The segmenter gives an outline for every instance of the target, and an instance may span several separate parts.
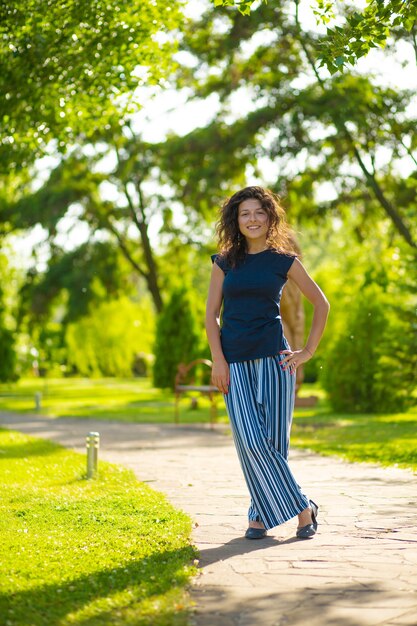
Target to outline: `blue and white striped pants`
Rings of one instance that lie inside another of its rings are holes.
[[[289,440],[295,396],[295,376],[288,370],[282,371],[280,364],[285,355],[274,356],[230,364],[230,380],[229,393],[224,395],[227,410],[237,451],[251,498],[251,503],[248,514],[250,520],[260,520],[268,530],[294,517],[309,506],[309,500],[301,491],[288,465]]]

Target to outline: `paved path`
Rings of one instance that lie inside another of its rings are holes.
[[[132,467],[139,479],[166,493],[172,503],[188,512],[195,519],[194,541],[200,551],[202,572],[191,592],[197,606],[193,621],[196,626],[320,626],[417,625],[417,477],[406,470],[380,468],[370,464],[353,464],[293,449],[290,460],[295,475],[305,491],[320,505],[318,535],[312,540],[301,541],[294,538],[296,519],[270,532],[266,540],[251,542],[244,539],[248,498],[231,439],[221,427],[214,432],[203,426],[143,425],[68,419],[45,419],[2,413],[0,424],[53,440],[80,451],[84,450],[85,435],[92,429],[101,433],[101,458]]]

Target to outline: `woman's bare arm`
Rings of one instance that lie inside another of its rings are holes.
[[[224,278],[224,273],[215,262],[213,265],[206,307],[206,332],[213,360],[212,377],[213,384],[223,393],[227,393],[229,384],[229,368],[223,353],[220,338],[220,313],[223,299],[222,290]]]
[[[295,282],[303,294],[312,304],[314,308],[314,312],[311,326],[308,338],[304,349],[297,351],[297,364],[308,360],[312,357],[318,346],[325,328],[330,307],[330,305],[324,294],[316,283],[310,276],[300,261],[296,257],[288,273],[288,277]],[[291,354],[289,351],[282,351],[290,356],[285,360],[290,360]]]

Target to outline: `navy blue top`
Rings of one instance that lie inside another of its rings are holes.
[[[275,355],[281,350],[289,347],[283,333],[280,312],[280,301],[283,288],[287,280],[287,273],[296,257],[285,254],[270,249],[259,253],[246,255],[242,263],[232,269],[221,255],[212,255],[211,259],[221,268],[225,275],[223,286],[223,305],[221,329],[220,335],[222,348],[227,363],[250,360]]]

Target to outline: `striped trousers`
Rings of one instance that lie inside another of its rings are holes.
[[[238,455],[251,498],[248,516],[250,521],[262,521],[266,529],[270,529],[291,519],[309,506],[309,500],[301,491],[288,465],[289,440],[295,396],[295,375],[281,369],[280,363],[285,355],[268,357],[229,364],[230,374],[229,393],[224,395],[227,410]]]

